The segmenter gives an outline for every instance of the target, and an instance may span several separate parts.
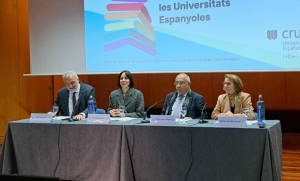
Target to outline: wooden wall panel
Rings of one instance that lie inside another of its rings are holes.
[[[213,106],[209,108],[212,108],[213,109],[216,105],[218,97],[218,96],[225,93],[223,89],[222,82],[224,81],[224,77],[225,73],[216,73],[212,74],[212,84],[213,100]]]
[[[195,93],[196,92],[204,97],[205,101],[207,104],[207,108],[212,109],[215,105],[215,103],[213,99],[214,95],[213,88],[212,89],[213,81],[213,77],[211,73],[188,73],[189,77],[190,75],[191,83],[191,91],[192,89]],[[176,75],[174,78],[175,79]]]
[[[57,98],[58,90],[65,86],[63,80],[62,81],[62,76],[60,76],[56,75],[58,76],[53,76],[53,101],[52,105],[56,99]]]
[[[287,108],[286,105],[286,89],[285,84],[286,80],[285,75],[286,73],[279,72],[275,73],[268,73],[264,72],[266,73],[251,73],[243,74],[241,75],[242,79],[243,80],[245,85],[249,85],[251,86],[247,88],[248,93],[250,93],[252,97],[252,101],[255,106],[254,106],[256,109],[256,103],[258,100],[258,95],[262,93],[263,99],[265,102],[266,109],[275,110],[284,110]]]
[[[89,84],[95,88],[96,92],[95,97],[96,97],[97,105],[98,108],[103,108],[101,109],[107,110],[109,101],[109,98],[110,92],[118,88],[117,82],[118,78],[117,75],[90,75],[88,81],[82,83],[86,83]]]
[[[79,80],[84,83],[88,84],[94,87],[96,91],[96,95],[95,95],[97,102],[98,109],[99,108],[101,108],[107,110],[109,102],[109,96],[112,91],[118,89],[118,75],[116,74],[111,74],[107,75],[79,75]],[[145,102],[145,103],[149,103],[148,98],[149,98],[148,93],[148,85],[147,78],[148,80],[147,74],[133,74],[133,78],[135,83],[134,89],[135,88],[139,90],[144,94]],[[61,76],[54,76],[54,95],[53,99],[55,100],[56,99],[58,90],[64,87],[65,86],[64,84]]]
[[[283,133],[282,136],[282,145],[283,149],[293,149],[300,150],[300,134],[298,133]]]
[[[300,72],[288,72],[290,73],[286,73],[286,85],[280,85],[286,87],[286,93],[287,99],[286,103],[288,111],[289,110],[300,110]]]
[[[18,103],[19,99],[19,83],[18,60],[18,42],[17,11],[17,4],[16,0],[4,1],[0,1],[0,13],[1,11],[0,20],[0,55],[1,66],[0,77],[0,87],[1,93],[0,106],[1,104],[0,115],[1,118],[0,123],[0,135],[2,141],[6,131],[7,125],[9,121],[17,120],[19,117],[19,107]]]
[[[167,94],[171,92],[175,91],[174,81],[177,74],[148,74],[148,79],[149,95],[148,103],[145,104],[148,106],[145,106],[146,108],[152,105],[156,102],[160,100],[165,99]],[[163,107],[163,103],[160,103],[153,107],[157,108],[161,108]]]
[[[242,79],[243,83],[243,92],[249,93],[251,95],[253,106],[256,110],[256,103],[258,100],[258,94],[262,94],[264,100],[266,105],[266,109],[275,110],[286,110],[286,98],[285,77],[285,73],[277,72],[279,73],[232,73],[238,75]],[[215,103],[219,94],[223,94],[224,92],[222,89],[221,81],[222,83],[224,81],[224,77],[226,73],[213,73],[213,87],[215,94],[214,99]]]
[[[256,110],[256,103],[258,99],[258,95],[261,93],[266,104],[266,109],[271,110],[296,110],[300,109],[299,103],[291,98],[292,94],[296,99],[300,97],[296,87],[300,87],[298,83],[300,78],[298,78],[300,73],[285,73],[279,72],[277,73],[232,73],[238,75],[242,79],[244,86],[243,91],[251,94],[253,106]],[[157,101],[165,98],[167,94],[175,90],[173,83],[177,74],[178,73],[171,73],[169,74],[134,74],[133,76],[135,83],[135,88],[136,88],[143,92],[145,99],[145,109]],[[204,96],[205,99],[208,104],[207,109],[213,109],[219,95],[224,93],[223,88],[221,83],[224,81],[224,75],[227,73],[189,73],[192,82],[191,87],[192,90]],[[82,82],[92,85],[96,90],[96,97],[99,108],[107,109],[109,96],[110,92],[118,88],[117,85],[117,74],[111,75],[80,75],[79,77]],[[54,76],[54,99],[56,98],[58,90],[64,86],[61,76]],[[154,107],[157,108],[162,108],[164,104],[159,104]],[[289,100],[290,103],[286,102]]]
[[[141,91],[144,95],[146,108],[158,101],[165,98],[168,93],[175,91],[174,81],[177,74],[133,74],[133,78],[135,82],[135,88]],[[98,107],[103,109],[107,109],[109,101],[109,96],[112,91],[118,88],[118,75],[80,75],[79,78],[81,82],[89,84],[93,86],[96,90],[96,96]],[[206,101],[210,107],[210,108],[214,107],[213,93],[212,84],[212,74],[189,74],[192,82],[191,86],[192,90],[204,96]],[[57,91],[64,86],[61,76],[54,76],[54,101],[57,95]],[[154,107],[158,108],[162,108],[164,104],[160,104]]]
[[[148,79],[148,75],[146,74],[133,74],[132,77],[133,75],[134,84],[135,82],[134,88],[138,89],[139,90],[143,93],[144,97],[145,107],[149,107],[150,105],[149,94]],[[116,77],[118,76],[116,75],[115,75]],[[117,85],[117,82],[116,83]]]
[[[148,78],[149,96],[150,103],[146,104],[145,108],[150,106],[157,101],[162,100],[160,99],[165,99],[167,94],[172,92],[176,90],[174,83],[175,79],[178,74],[179,73],[174,73],[170,74],[148,74]],[[213,103],[212,94],[213,96],[212,87],[212,74],[198,73],[189,73],[188,75],[190,76],[191,80],[191,89],[196,92],[203,96],[204,96],[205,100],[208,104],[208,108],[212,107]],[[164,104],[158,104],[155,108],[162,108]]]
[[[56,100],[59,89],[63,88],[64,86],[65,88],[65,85],[62,78],[62,75],[56,75],[54,76],[53,77],[53,103]],[[94,79],[93,76],[98,76],[96,75],[79,75],[78,78],[79,76],[79,81],[84,83],[92,85],[88,82],[91,82],[92,84],[97,84],[95,83],[99,80]],[[95,87],[93,85],[91,86]],[[68,71],[67,69],[66,71]]]
[[[109,100],[109,96],[111,92],[119,88],[118,85],[119,80],[118,79],[118,75],[116,74],[110,74],[108,75],[89,75],[89,77],[88,81],[84,82],[89,84],[93,86],[96,90],[96,94],[97,104],[98,108],[101,108],[107,110],[108,108]],[[148,90],[147,75],[145,74],[133,74],[133,79],[135,84],[134,88],[138,89],[139,90],[144,94],[145,102],[147,102],[148,96]]]
[[[49,111],[53,103],[53,95],[52,80],[52,76],[47,76],[49,77],[20,77],[20,99],[19,103],[20,109],[20,119],[22,119],[29,118],[31,113],[45,113]]]

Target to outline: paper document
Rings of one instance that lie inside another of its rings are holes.
[[[252,121],[247,120],[247,125],[250,125],[257,124],[257,120],[250,120]]]
[[[249,121],[248,120],[246,121],[248,126],[249,125],[257,124],[257,120],[253,120]],[[217,124],[219,122],[217,121],[213,123]]]
[[[129,121],[137,118],[127,117],[111,117],[110,119],[115,121],[124,122]]]
[[[58,117],[54,117],[53,120],[60,120],[68,118],[70,118],[70,116],[56,116]]]

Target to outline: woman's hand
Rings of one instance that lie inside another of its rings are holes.
[[[109,110],[111,111],[109,112],[112,117],[117,117],[116,114],[118,111],[118,109],[111,109],[113,110]]]
[[[230,111],[229,111],[225,113],[221,113],[217,116],[233,116],[234,114]]]
[[[226,116],[233,116],[234,114],[230,111],[229,110],[226,114],[228,115]]]
[[[242,114],[234,114],[234,116],[241,117],[245,116]]]
[[[125,113],[121,114],[120,115],[119,109],[111,109],[113,110],[109,110],[111,111],[109,112],[112,117],[125,117]]]

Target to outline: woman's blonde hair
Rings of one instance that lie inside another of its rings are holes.
[[[243,85],[242,81],[237,75],[231,74],[225,74],[225,79],[227,78],[234,83],[235,91],[238,93],[242,91]]]

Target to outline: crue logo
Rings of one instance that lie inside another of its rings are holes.
[[[267,33],[267,37],[269,40],[273,40],[277,39],[277,30],[268,30]]]

